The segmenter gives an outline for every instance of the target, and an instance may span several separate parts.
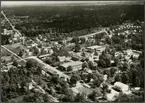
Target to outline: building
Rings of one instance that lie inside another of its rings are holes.
[[[72,71],[76,71],[81,69],[82,67],[82,62],[78,61],[73,61],[65,63],[64,63],[59,66],[63,68],[64,68],[66,71],[68,67],[71,66],[72,67]]]
[[[76,53],[72,52],[69,52],[71,56],[71,60],[76,61],[80,61],[78,60],[82,59],[81,54],[81,52]]]
[[[60,62],[71,61],[71,58],[69,57],[62,56],[58,56],[58,57],[60,61]]]
[[[129,58],[132,56],[136,58],[138,58],[141,53],[140,51],[133,50],[129,49],[129,50],[124,51],[126,55],[126,56],[124,57]]]
[[[62,72],[56,69],[56,68],[44,63],[43,61],[34,56],[30,56],[32,57],[29,57],[25,60],[30,60],[35,63],[36,63],[36,65],[40,66],[42,69],[43,70],[47,73],[51,75],[58,75],[59,77],[63,77],[66,79],[64,80],[70,79],[70,77]]]
[[[101,52],[105,50],[106,49],[106,45],[100,46],[97,45],[93,46],[87,47],[88,50],[95,50],[95,49],[99,52]]]
[[[13,30],[10,30],[4,29],[3,35],[9,35],[13,34]]]
[[[83,84],[79,82],[77,82],[76,85],[76,87],[73,87],[71,88],[73,92],[75,95],[79,93],[86,93],[84,94],[88,95],[92,93],[92,89],[89,88],[83,85],[88,85],[84,83]]]
[[[125,84],[121,82],[117,82],[113,85],[120,88],[124,94],[131,94],[130,88],[129,85]]]
[[[115,91],[117,90],[112,89],[113,86],[111,85],[110,84],[108,88],[112,91],[111,92],[106,94],[107,100],[111,102],[112,101],[113,101],[119,96],[119,92]]]

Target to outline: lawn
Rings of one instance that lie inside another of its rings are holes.
[[[8,49],[17,54],[17,52],[18,54],[20,50],[24,49],[24,46],[20,43],[14,43],[16,44],[8,45],[2,45],[4,46]],[[6,50],[3,48],[1,48],[1,56],[10,56],[12,54],[10,53]]]

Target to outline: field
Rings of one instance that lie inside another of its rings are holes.
[[[17,44],[8,45],[4,45],[5,47],[17,54],[18,53],[20,53],[18,52],[25,48],[23,46],[21,43],[15,43]],[[1,48],[1,56],[10,56],[12,54],[10,53],[6,50],[3,48]]]

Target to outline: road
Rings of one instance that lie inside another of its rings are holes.
[[[31,94],[19,96],[16,98],[11,99],[7,102],[14,102],[12,103],[16,102],[14,103],[19,102],[24,101],[22,100],[26,97],[29,97],[34,96],[34,93],[29,93]],[[39,89],[40,91],[38,92],[45,94],[46,94],[45,90],[44,90],[39,86],[32,80],[32,84],[36,86],[35,87]],[[51,95],[47,94],[48,98],[49,96],[51,100],[53,102],[59,102],[56,98]]]
[[[18,58],[24,61],[25,62],[27,61],[25,60],[10,50],[4,46],[0,46],[9,52],[14,55]]]
[[[49,65],[45,63],[41,60],[38,58],[34,56],[32,56],[24,59],[29,60],[34,60],[41,65],[45,72],[47,72],[54,73],[55,75],[55,73],[59,75],[61,77],[65,77],[67,80],[67,78],[70,79],[70,77],[64,73],[56,69],[56,68]]]
[[[84,37],[86,37],[84,38],[88,37],[98,34],[106,32],[106,31],[107,30],[103,29],[102,30],[97,32],[85,35],[81,36],[79,36],[79,38]]]
[[[103,28],[99,31],[94,33],[87,34],[82,36],[77,36],[80,38],[85,37],[83,38],[87,38],[97,34],[106,32],[108,34],[106,30],[107,29],[109,29],[109,27],[105,27],[107,28]],[[71,41],[73,38],[72,37],[68,37],[67,41]]]
[[[22,35],[19,30],[15,29],[15,25],[14,27],[13,25],[10,21],[6,16],[2,10],[1,13],[8,22],[12,28],[12,30],[16,32],[21,36],[22,36]],[[29,38],[31,41],[35,43],[31,38]],[[28,38],[28,37],[27,36],[27,38]]]
[[[42,93],[46,94],[45,90],[38,85],[37,84],[34,80],[32,80],[32,84],[42,92],[40,93]],[[10,50],[3,46],[0,47],[2,47],[7,50],[7,51],[11,53],[20,59],[26,62],[26,60],[20,57],[16,54],[14,53]],[[54,102],[58,102],[58,100],[52,96],[48,94],[47,94]],[[15,101],[16,100],[17,101],[23,99],[23,95],[22,97],[20,97],[10,100],[11,101]],[[39,61],[39,59],[35,57],[34,59],[35,59],[41,63],[42,63],[40,59]],[[50,69],[50,67],[46,66],[47,67]],[[32,56],[32,58],[33,58],[33,57]],[[47,74],[47,73],[46,72],[46,74]]]
[[[14,26],[12,24],[6,16],[2,10],[1,13],[8,22],[14,31]]]

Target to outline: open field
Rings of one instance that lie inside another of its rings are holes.
[[[22,43],[17,43],[15,44],[9,45],[11,44],[7,45],[2,45],[4,46],[10,50],[17,54],[18,52],[19,54],[19,50],[20,51],[25,48],[24,47],[24,46],[20,44]],[[12,54],[10,53],[6,50],[3,48],[1,48],[1,56],[10,56]]]

